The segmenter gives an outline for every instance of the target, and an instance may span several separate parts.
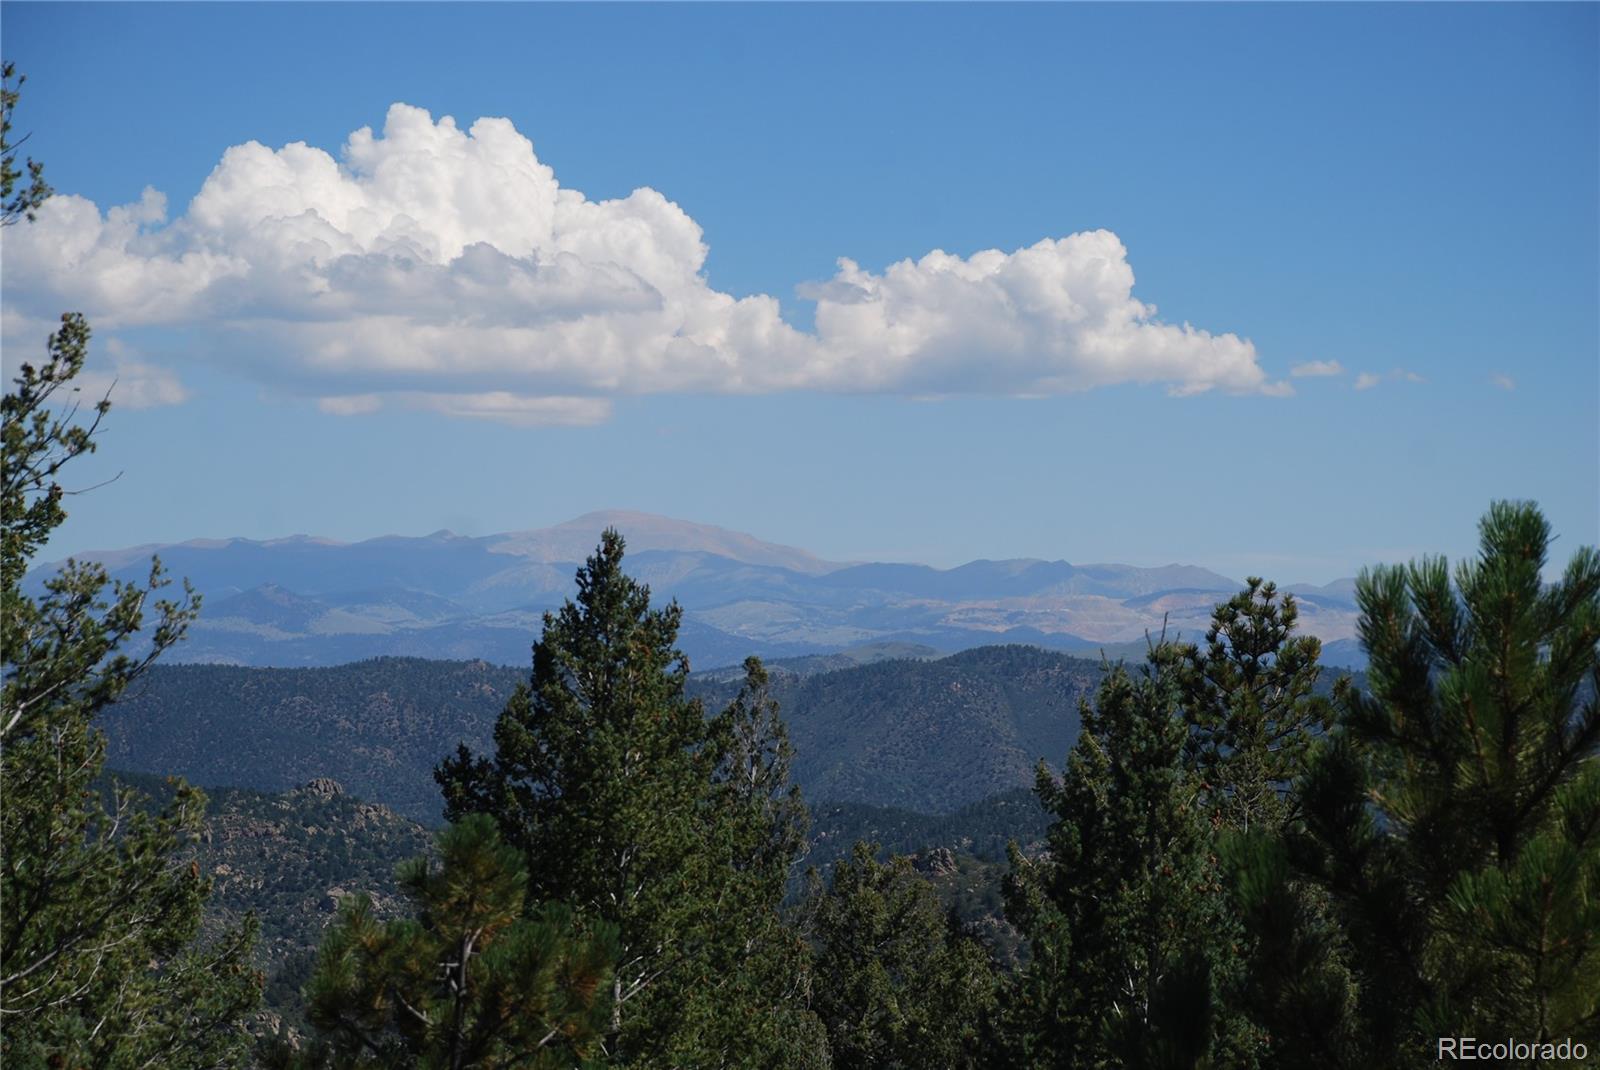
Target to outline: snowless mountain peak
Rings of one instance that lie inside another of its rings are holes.
[[[629,552],[660,551],[708,553],[747,564],[782,568],[810,575],[820,575],[843,567],[797,548],[765,542],[750,535],[711,525],[630,510],[599,510],[551,527],[496,536],[491,548],[494,552],[512,555],[540,562],[571,562],[584,560],[593,552],[605,528],[616,528],[625,538]]]

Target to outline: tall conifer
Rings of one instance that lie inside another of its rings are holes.
[[[1316,637],[1296,634],[1299,612],[1293,595],[1280,595],[1275,585],[1251,576],[1244,590],[1216,606],[1203,644],[1175,644],[1157,649],[1177,683],[1182,717],[1187,725],[1185,764],[1199,780],[1216,851],[1221,859],[1231,909],[1241,926],[1239,977],[1227,997],[1260,1031],[1264,1067],[1360,1067],[1363,1056],[1354,1011],[1355,988],[1343,935],[1330,913],[1327,893],[1291,872],[1279,837],[1298,822],[1298,803],[1289,786],[1303,771],[1307,755],[1332,724],[1333,706],[1318,690],[1320,643]]]
[[[795,939],[776,924],[783,883],[797,839],[798,799],[787,794],[787,745],[760,690],[759,668],[736,708],[715,719],[685,693],[688,663],[675,644],[682,613],[676,603],[652,609],[648,589],[623,573],[624,539],[608,529],[595,553],[577,573],[578,597],[545,619],[529,687],[518,689],[496,723],[494,757],[477,757],[464,748],[437,771],[452,819],[477,811],[494,815],[505,837],[528,852],[530,893],[538,901],[569,904],[580,917],[615,926],[619,942],[605,1052],[617,1062],[644,1065],[779,1065],[810,1060],[797,1038],[807,1035],[802,966]],[[773,1044],[772,1022],[792,1015],[782,1043]],[[771,955],[801,971],[771,969]]]
[[[828,1066],[827,1041],[822,1024],[811,1010],[812,978],[809,947],[781,912],[791,875],[805,852],[809,815],[798,788],[789,781],[793,753],[766,671],[757,657],[746,658],[744,685],[729,706],[710,721],[709,747],[718,758],[702,824],[705,851],[697,859],[705,868],[712,923],[700,938],[693,964],[678,991],[690,1026],[681,1031],[680,1061],[707,1069],[752,1065],[803,1068]]]
[[[1450,571],[1442,557],[1367,571],[1358,580],[1361,638],[1370,656],[1367,691],[1343,690],[1340,732],[1317,753],[1299,788],[1306,814],[1306,831],[1289,842],[1297,863],[1331,893],[1360,958],[1363,1017],[1377,1063],[1399,1066],[1434,1062],[1438,1036],[1514,1037],[1537,1044],[1570,1036],[1600,1052],[1600,707],[1600,553],[1590,546],[1576,550],[1558,581],[1544,582],[1550,526],[1531,503],[1495,503],[1480,524],[1480,555]]]
[[[1170,644],[1157,648],[1177,680],[1181,712],[1190,729],[1185,745],[1186,762],[1199,776],[1213,812],[1224,827],[1246,831],[1256,827],[1276,832],[1292,814],[1292,799],[1286,794],[1291,779],[1300,773],[1309,746],[1330,727],[1331,705],[1313,690],[1320,674],[1320,642],[1315,636],[1295,635],[1299,610],[1293,595],[1280,596],[1275,584],[1251,576],[1244,590],[1216,607],[1203,644]]]
[[[1261,1038],[1231,1007],[1227,992],[1239,982],[1241,932],[1228,907],[1201,782],[1183,760],[1188,734],[1170,651],[1157,646],[1143,675],[1133,675],[1120,665],[1110,670],[1091,703],[1081,705],[1082,732],[1059,782],[1042,764],[1038,776],[1039,797],[1053,816],[1046,858],[1026,859],[1013,847],[1007,915],[1029,939],[1033,955],[1006,1013],[1013,1060],[1022,1066],[1065,1068],[1251,1066]]]

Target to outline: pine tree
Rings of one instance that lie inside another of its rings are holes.
[[[451,818],[477,811],[494,815],[505,837],[528,852],[531,895],[542,901],[567,903],[583,918],[616,926],[619,944],[605,1049],[610,1058],[627,1064],[736,1065],[761,1061],[744,1047],[773,1048],[763,1029],[788,1015],[785,1038],[806,1034],[803,987],[775,1013],[773,986],[796,983],[766,957],[793,964],[796,942],[774,922],[794,844],[797,797],[787,796],[787,744],[771,731],[768,705],[751,692],[725,717],[707,719],[700,703],[685,696],[687,661],[675,647],[680,607],[650,608],[649,590],[622,572],[624,539],[610,529],[577,576],[578,597],[545,619],[529,686],[515,692],[496,724],[494,758],[476,757],[464,747],[437,772]],[[708,1012],[710,996],[730,1001]]]
[[[738,696],[709,724],[709,749],[721,762],[714,772],[710,802],[715,816],[710,825],[720,840],[713,854],[728,872],[723,887],[725,903],[741,902],[738,912],[770,910],[783,900],[791,872],[806,850],[810,818],[799,789],[789,778],[794,755],[776,700],[771,697],[768,673],[758,658],[750,657],[744,662],[745,678]]]
[[[1287,787],[1300,771],[1310,746],[1331,725],[1331,705],[1313,690],[1319,675],[1320,640],[1295,633],[1299,611],[1292,594],[1279,599],[1276,585],[1251,576],[1244,590],[1215,608],[1203,648],[1193,644],[1169,644],[1158,648],[1178,683],[1181,710],[1190,730],[1186,744],[1186,763],[1200,775],[1212,808],[1224,826],[1244,831],[1263,826],[1276,831],[1292,816]]]
[[[610,1015],[610,976],[615,954],[615,932],[602,923],[580,933],[566,907],[539,904],[528,910],[526,865],[521,851],[502,842],[492,818],[474,814],[439,834],[437,866],[427,857],[414,860],[400,874],[400,885],[414,903],[416,916],[383,924],[373,918],[370,900],[354,897],[323,941],[314,972],[304,991],[316,1041],[299,1053],[279,1042],[265,1061],[284,1070],[401,1070],[415,1068],[491,1070],[502,1067],[551,1068],[594,1065]]]
[[[904,856],[877,863],[875,845],[857,842],[851,858],[836,861],[826,890],[815,871],[809,874],[808,929],[816,950],[814,1007],[826,1027],[833,1065],[841,1070],[911,1070],[924,1067],[958,1068],[984,1066],[982,1045],[986,1023],[997,999],[997,980],[985,949],[975,940],[961,933],[940,903],[936,892]]]
[[[0,632],[4,681],[0,691],[0,1061],[8,1067],[214,1067],[240,1064],[249,1046],[241,1021],[259,998],[260,978],[250,967],[251,924],[204,945],[195,942],[209,884],[183,852],[200,828],[204,795],[179,783],[168,806],[156,813],[132,791],[114,790],[108,802],[100,789],[106,744],[93,719],[180,638],[198,609],[198,597],[156,600],[165,576],[155,561],[146,584],[110,583],[103,567],[71,561],[33,599],[21,584],[31,559],[66,517],[59,474],[72,460],[95,449],[95,435],[111,403],[102,398],[81,423],[72,380],[84,368],[90,331],[82,316],[69,313],[49,340],[42,365],[24,363],[0,406],[4,466],[0,489]],[[48,190],[30,160],[33,185],[14,197],[14,144],[4,142],[4,222],[28,216]],[[10,64],[5,66],[4,134],[16,99]]]
[[[1276,585],[1251,576],[1244,590],[1216,607],[1202,646],[1179,643],[1156,649],[1177,684],[1182,715],[1188,727],[1184,763],[1199,779],[1228,889],[1231,910],[1242,925],[1243,977],[1231,991],[1236,1011],[1257,1025],[1262,1037],[1261,1064],[1271,1067],[1359,1067],[1363,1059],[1355,1013],[1355,985],[1342,932],[1330,916],[1326,893],[1291,872],[1279,836],[1298,821],[1296,797],[1288,790],[1315,742],[1327,734],[1332,718],[1332,705],[1314,690],[1319,676],[1320,641],[1295,633],[1299,611],[1292,594],[1279,597]]]
[[[1053,817],[1046,858],[1028,859],[1013,847],[1006,914],[1029,939],[1033,957],[1005,1014],[1013,1062],[1025,1066],[1077,1068],[1251,1066],[1261,1038],[1230,1006],[1230,991],[1239,982],[1241,932],[1230,914],[1200,780],[1184,763],[1187,729],[1169,651],[1155,648],[1145,673],[1136,677],[1120,665],[1110,669],[1091,703],[1081,705],[1082,731],[1060,782],[1041,764],[1037,792]]]
[[[1293,870],[1283,840],[1276,832],[1224,833],[1219,845],[1232,910],[1242,928],[1244,951],[1241,980],[1231,991],[1232,1007],[1259,1029],[1263,1044],[1258,1056],[1262,1067],[1286,1070],[1362,1070],[1375,1064],[1357,1013],[1358,983],[1351,966],[1352,951],[1326,891]]]
[[[1511,1036],[1536,1043],[1570,1036],[1600,1050],[1600,704],[1600,553],[1590,546],[1576,550],[1559,582],[1543,582],[1551,529],[1532,503],[1495,503],[1480,524],[1480,554],[1451,573],[1443,557],[1365,571],[1357,581],[1361,639],[1369,654],[1368,692],[1343,689],[1339,732],[1318,750],[1299,788],[1306,813],[1306,832],[1290,841],[1295,862],[1330,892],[1359,956],[1362,1016],[1377,1062],[1396,1067],[1435,1061],[1439,1036]]]
[[[811,988],[809,947],[781,912],[792,872],[806,851],[809,816],[798,787],[789,782],[793,752],[764,668],[757,657],[746,659],[744,685],[730,705],[711,721],[708,746],[720,759],[707,800],[709,811],[703,823],[707,888],[714,890],[709,915],[718,921],[701,936],[692,967],[679,989],[687,1027],[679,1030],[680,1046],[673,1054],[676,1064],[700,1067],[827,1067],[827,1039],[821,1022],[809,1008]]]
[[[17,164],[17,150],[26,137],[14,140],[11,135],[14,108],[20,99],[20,89],[26,78],[17,74],[13,62],[0,63],[0,226],[9,226],[21,220],[34,221],[38,208],[53,192],[43,177],[43,165],[31,159],[26,161],[28,183],[19,191],[16,187],[23,175]]]

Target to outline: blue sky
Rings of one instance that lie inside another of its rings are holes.
[[[37,352],[50,315],[81,307],[97,326],[97,373],[121,376],[104,444],[80,478],[122,477],[74,502],[50,553],[195,537],[479,533],[544,526],[596,508],[634,508],[729,526],[839,559],[963,560],[1019,556],[1155,564],[1178,561],[1318,583],[1422,552],[1469,553],[1476,519],[1496,496],[1539,500],[1560,536],[1558,555],[1600,538],[1599,6],[1588,5],[778,6],[7,5],[0,16],[4,54],[29,75],[17,122],[61,197],[52,216],[5,233],[6,366]],[[586,201],[541,206],[539,164]],[[373,137],[336,168],[343,146],[364,126]]]

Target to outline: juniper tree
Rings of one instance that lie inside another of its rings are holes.
[[[1514,1037],[1539,1043],[1568,1036],[1600,1049],[1600,711],[1595,695],[1600,678],[1600,552],[1578,548],[1558,581],[1543,581],[1551,529],[1531,503],[1497,502],[1480,522],[1480,554],[1451,571],[1442,557],[1365,571],[1357,584],[1360,637],[1369,654],[1368,691],[1342,690],[1337,735],[1319,749],[1298,788],[1306,814],[1305,832],[1290,840],[1294,861],[1331,893],[1359,957],[1362,1016],[1376,1062],[1398,1066],[1434,1062],[1436,1037],[1462,1035]]]
[[[1008,1045],[1018,1066],[1068,1068],[1251,1066],[1261,1038],[1231,1006],[1242,966],[1241,932],[1229,909],[1201,781],[1183,760],[1188,733],[1169,651],[1157,646],[1142,676],[1113,666],[1090,702],[1081,703],[1082,731],[1059,782],[1042,763],[1037,776],[1037,794],[1054,819],[1047,835],[1048,855],[1030,860],[1012,846],[1012,873],[1007,882],[1007,915],[1029,940],[1032,957],[1006,1010]]]
[[[876,846],[857,842],[850,857],[836,861],[826,888],[815,871],[808,875],[808,931],[816,950],[813,1006],[826,1027],[833,1065],[841,1070],[910,1070],[925,1067],[957,1068],[983,1066],[985,1026],[997,999],[997,980],[985,949],[974,939],[962,933],[941,904],[933,887],[901,856],[882,863],[875,860]]]
[[[200,830],[204,795],[180,783],[160,811],[129,790],[100,791],[106,743],[94,719],[182,635],[198,610],[199,597],[159,598],[165,574],[155,561],[145,583],[110,582],[100,565],[71,561],[30,597],[22,584],[31,560],[66,517],[61,470],[95,448],[96,432],[111,403],[104,397],[83,412],[72,383],[85,364],[90,331],[82,315],[66,314],[39,364],[23,363],[0,407],[0,442],[5,458],[0,483],[0,864],[0,1061],[9,1067],[213,1067],[239,1064],[248,1048],[241,1021],[257,1001],[261,979],[250,967],[252,923],[203,945],[196,941],[209,884],[183,850]],[[5,160],[0,191],[6,224],[27,216],[48,191],[33,163],[31,187],[13,196],[18,173],[8,131],[16,94],[7,63],[0,154]]]
[[[316,1039],[298,1052],[280,1041],[270,1049],[265,1062],[283,1070],[354,1070],[560,1068],[594,1065],[609,1018],[610,978],[615,952],[615,933],[601,922],[580,933],[567,907],[527,902],[528,877],[523,852],[502,842],[491,817],[471,815],[438,835],[438,862],[424,856],[409,863],[400,872],[400,886],[414,904],[414,916],[380,924],[367,897],[352,897],[323,941],[304,996]]]

